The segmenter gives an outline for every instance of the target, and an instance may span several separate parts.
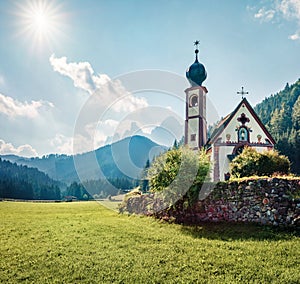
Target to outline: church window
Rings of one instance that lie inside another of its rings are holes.
[[[239,142],[244,141],[249,141],[249,132],[247,128],[245,127],[240,127],[240,129],[238,131],[238,140]]]
[[[190,98],[190,101],[189,106],[192,107],[198,106],[198,96],[194,94],[194,96],[193,94]]]
[[[196,141],[196,134],[191,134],[191,141]]]

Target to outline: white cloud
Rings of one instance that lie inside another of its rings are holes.
[[[28,144],[22,145],[16,148],[10,143],[6,143],[4,140],[0,139],[0,154],[14,154],[19,156],[28,157],[33,157],[38,155],[36,150],[30,145]]]
[[[300,38],[299,34],[300,24],[300,0],[282,0],[277,3],[277,10],[282,14],[284,18],[290,21],[294,21],[296,22],[298,27],[297,32],[296,32],[288,37],[291,40],[299,40]]]
[[[254,16],[256,18],[261,19],[265,21],[269,21],[272,20],[275,14],[275,10],[269,9],[271,10],[266,10],[265,8],[261,8]]]
[[[75,154],[82,153],[95,150],[107,144],[112,142],[112,138],[115,137],[119,121],[111,119],[106,119],[108,120],[92,122],[84,125],[84,130],[75,133],[73,137],[65,137],[61,134],[57,134],[55,138],[51,141],[51,145],[58,149],[59,149],[60,153],[71,154]]]
[[[299,22],[300,18],[300,1],[298,0],[282,0],[277,3],[277,9],[288,19],[297,19]]]
[[[77,134],[74,135],[73,140],[73,152],[74,154],[78,154],[87,152],[95,150],[93,137],[90,137],[89,135],[77,133]]]
[[[20,102],[18,100],[14,100],[13,98],[0,94],[0,113],[2,113],[10,117],[15,117],[20,116],[24,117],[33,118],[37,117],[39,114],[40,109],[44,107],[48,108],[52,108],[55,106],[51,103],[46,101],[42,101]]]
[[[55,148],[55,152],[59,154],[67,154],[72,155],[73,153],[73,138],[71,137],[66,137],[65,135],[61,134],[56,134],[54,138],[50,140],[50,145]]]
[[[106,120],[88,124],[85,126],[85,130],[88,135],[86,137],[90,138],[86,140],[86,144],[88,145],[87,150],[93,150],[105,145],[109,137],[111,137],[115,135],[117,127],[118,127],[119,123],[118,121],[112,119],[108,119]],[[89,143],[87,142],[90,141]]]
[[[297,40],[300,39],[300,37],[299,33],[295,33],[295,34],[289,36],[289,39],[293,40]]]
[[[125,95],[114,103],[112,106],[112,109],[117,112],[132,112],[140,108],[144,108],[148,106],[148,105],[147,101],[143,98],[138,98],[128,93],[129,94]]]
[[[75,87],[83,89],[91,94],[98,88],[102,85],[107,83],[111,79],[107,75],[103,74],[95,75],[90,63],[86,62],[73,63],[75,62],[68,63],[66,57],[57,58],[53,53],[49,59],[50,63],[55,71],[59,73],[72,79]]]
[[[258,10],[254,15],[255,18],[267,22],[280,17],[286,20],[297,23],[296,24],[296,32],[288,37],[291,40],[299,40],[300,38],[299,33],[300,35],[299,29],[300,31],[300,0],[277,0],[272,2],[271,3],[271,8],[263,7]],[[250,8],[251,11],[255,8]]]
[[[91,66],[89,62],[81,62],[77,63],[72,62],[68,63],[66,57],[57,58],[53,53],[49,59],[54,71],[59,73],[72,79],[75,87],[85,90],[90,94],[97,95],[100,101],[102,108],[106,108],[109,107],[116,112],[130,112],[148,105],[146,100],[143,98],[137,98],[127,91],[119,80],[111,80],[107,74],[96,74]]]

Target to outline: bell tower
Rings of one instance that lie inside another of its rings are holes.
[[[202,86],[203,81],[207,78],[207,74],[204,65],[198,61],[198,57],[199,49],[198,50],[199,41],[194,41],[195,49],[195,62],[188,68],[186,72],[186,76],[191,86],[185,90],[186,96],[186,109],[185,132],[185,143],[192,149],[198,150],[206,144],[207,140],[207,133],[206,110],[206,95],[208,92],[206,87]]]

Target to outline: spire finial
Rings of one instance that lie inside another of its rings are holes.
[[[197,40],[194,42],[194,46],[196,47],[195,51],[196,57],[196,61],[198,61],[198,55],[199,51],[198,46],[200,44],[199,40]]]
[[[243,96],[249,94],[249,92],[248,91],[244,91],[244,88],[243,85],[241,91],[239,91],[236,93],[242,95],[242,99],[245,97]]]

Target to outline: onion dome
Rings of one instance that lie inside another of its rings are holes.
[[[199,62],[198,59],[198,54],[199,52],[198,47],[199,41],[195,41],[194,45],[196,46],[195,52],[196,56],[195,62],[187,69],[186,73],[186,77],[192,86],[201,86],[203,82],[207,77],[207,74],[204,65]]]

